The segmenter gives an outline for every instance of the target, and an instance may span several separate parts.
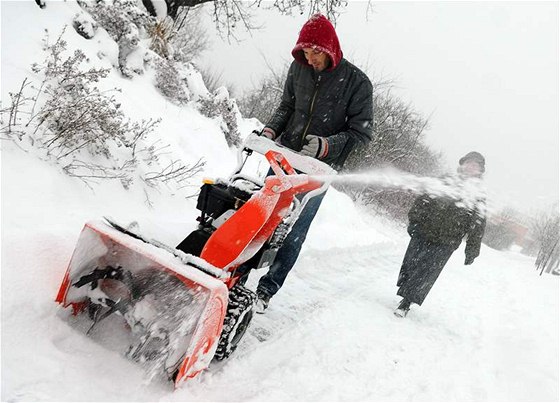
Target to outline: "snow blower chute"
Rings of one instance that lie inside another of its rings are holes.
[[[119,328],[121,332],[120,343],[126,356],[145,365],[152,373],[162,374],[177,385],[208,367],[212,359],[223,360],[235,350],[251,321],[256,295],[238,281],[250,270],[270,265],[278,249],[307,201],[328,188],[329,182],[315,180],[312,175],[332,175],[336,172],[327,165],[315,159],[300,155],[252,132],[238,152],[238,166],[228,180],[208,181],[201,188],[196,208],[201,211],[198,228],[190,234],[175,248],[144,238],[109,220],[89,222],[84,226],[55,300],[65,307],[72,306],[73,318],[83,318],[81,325],[88,334],[100,332],[100,328]],[[273,172],[262,181],[241,172],[248,157],[253,151],[265,156]]]

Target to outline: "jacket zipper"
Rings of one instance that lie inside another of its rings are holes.
[[[314,106],[314,104],[318,90],[319,84],[321,79],[321,75],[319,75],[316,82],[315,89],[310,106],[309,115],[309,119],[304,131],[300,142],[302,147],[303,147],[304,141],[306,134],[311,122],[312,118],[312,113]]]

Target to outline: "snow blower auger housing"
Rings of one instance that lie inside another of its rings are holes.
[[[228,357],[237,347],[252,318],[256,295],[238,281],[251,269],[266,266],[273,261],[275,253],[309,199],[327,189],[330,182],[323,177],[320,181],[312,177],[336,174],[334,170],[320,161],[300,155],[252,132],[238,152],[238,165],[227,181],[206,182],[202,187],[196,207],[201,211],[198,227],[175,248],[144,238],[109,220],[89,222],[83,228],[56,298],[65,307],[71,306],[74,317],[84,317],[86,334],[94,334],[100,327],[118,328],[126,334],[122,343],[126,356],[144,365],[152,376],[162,374],[178,386],[182,381],[194,377],[209,365],[212,359],[221,360]],[[274,172],[262,181],[241,172],[249,155],[255,152],[264,155]],[[303,198],[295,198],[304,192]]]

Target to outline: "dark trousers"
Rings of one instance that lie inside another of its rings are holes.
[[[397,295],[401,296],[416,304],[421,305],[429,292],[435,283],[443,268],[456,248],[454,245],[435,243],[430,241],[420,234],[414,234],[411,239],[404,257],[397,283],[398,288]]]
[[[299,217],[288,234],[278,251],[275,259],[268,272],[260,279],[257,290],[271,296],[277,293],[282,286],[288,274],[296,262],[310,226],[317,212],[326,193],[325,192],[310,199],[302,211]],[[300,195],[297,199],[301,199],[304,195]]]

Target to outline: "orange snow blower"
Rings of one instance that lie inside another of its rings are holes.
[[[228,180],[204,183],[196,204],[201,213],[198,227],[175,248],[145,238],[109,220],[85,223],[56,298],[65,307],[71,306],[73,315],[68,318],[90,335],[98,334],[99,341],[110,339],[111,346],[143,365],[154,375],[162,374],[178,386],[182,381],[195,376],[209,366],[211,359],[224,360],[236,349],[252,318],[256,295],[238,281],[250,270],[270,265],[278,249],[308,200],[328,189],[329,181],[314,180],[313,175],[332,175],[336,172],[327,165],[315,159],[300,155],[252,132],[238,152],[238,165]],[[253,151],[265,156],[273,172],[264,181],[241,173],[246,161]],[[122,336],[117,338],[111,332],[118,328]]]

